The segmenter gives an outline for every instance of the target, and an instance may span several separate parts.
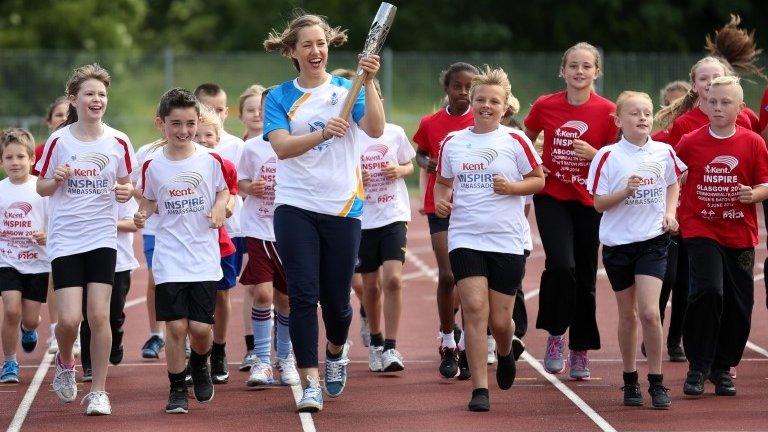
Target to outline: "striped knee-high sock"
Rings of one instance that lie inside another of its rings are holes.
[[[286,358],[291,353],[292,347],[289,331],[289,317],[278,312],[276,314],[276,352],[278,358]]]
[[[263,308],[253,307],[251,311],[252,324],[254,340],[254,349],[256,354],[262,362],[270,364],[270,357],[272,333],[273,324],[271,308]]]

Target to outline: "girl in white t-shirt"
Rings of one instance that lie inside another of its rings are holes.
[[[51,135],[45,145],[43,156],[36,166],[40,174],[37,183],[37,191],[43,196],[50,196],[51,209],[47,246],[50,259],[59,316],[56,332],[59,348],[55,362],[56,368],[53,386],[60,399],[67,403],[76,399],[75,363],[72,349],[81,319],[83,289],[87,287],[88,302],[88,316],[92,332],[91,348],[93,372],[91,391],[86,397],[89,401],[86,411],[88,415],[111,415],[111,406],[105,388],[107,364],[111,346],[111,332],[109,326],[109,302],[113,285],[117,248],[116,203],[128,201],[133,193],[130,174],[135,163],[133,148],[127,136],[101,122],[107,108],[107,89],[111,80],[107,71],[95,63],[77,68],[67,83],[66,92],[70,102],[68,117],[63,126]]]
[[[361,167],[365,193],[362,221],[362,231],[356,271],[362,275],[363,285],[363,303],[370,334],[369,357],[369,370],[376,372],[396,372],[404,369],[403,358],[396,348],[396,342],[402,309],[402,270],[405,259],[407,226],[411,219],[410,200],[404,178],[413,173],[412,159],[417,155],[401,126],[386,123],[383,136],[373,139],[362,133],[358,135],[361,151]],[[380,96],[378,81],[373,81]]]
[[[651,140],[649,136],[653,121],[653,106],[650,97],[644,93],[625,91],[617,98],[615,119],[616,125],[621,128],[622,137],[620,141],[600,149],[592,161],[587,181],[587,188],[594,197],[594,208],[603,214],[598,234],[603,247],[603,263],[616,296],[619,313],[618,339],[623,361],[624,405],[640,407],[643,403],[636,366],[637,331],[638,317],[642,328],[649,368],[648,378],[653,408],[667,409],[671,402],[663,383],[661,367],[662,329],[658,305],[661,288],[667,266],[667,249],[670,241],[668,232],[677,232],[678,224],[675,217],[679,191],[678,177],[685,167],[677,158],[671,146]]]
[[[465,343],[473,387],[469,408],[472,412],[490,410],[487,373],[486,331],[489,326],[497,344],[496,350],[498,361],[496,379],[500,389],[509,389],[514,382],[516,369],[512,344],[514,329],[512,317],[516,291],[522,281],[530,233],[524,212],[525,196],[538,192],[544,185],[544,176],[540,159],[527,137],[519,131],[500,125],[501,118],[506,110],[511,89],[504,70],[487,68],[474,78],[470,95],[474,126],[447,135],[442,144],[435,190],[436,216],[451,218],[448,234],[449,257],[459,293],[464,316]]]
[[[375,55],[361,58],[359,68],[364,80],[365,91],[355,96],[351,119],[340,118],[341,110],[352,86],[351,81],[326,73],[330,45],[339,45],[347,40],[346,32],[331,28],[323,18],[316,15],[302,15],[292,20],[284,31],[271,31],[263,46],[269,51],[278,51],[291,59],[299,74],[297,78],[283,83],[267,95],[263,136],[270,142],[278,158],[277,167],[274,224],[276,239],[281,249],[280,255],[286,272],[291,307],[290,330],[298,366],[307,386],[298,405],[299,411],[317,411],[322,409],[322,395],[319,388],[317,345],[318,330],[317,303],[321,304],[326,332],[325,390],[332,398],[342,394],[347,378],[347,337],[352,315],[349,289],[360,239],[360,219],[364,192],[359,168],[360,150],[356,139],[359,128],[374,138],[382,135],[385,121],[382,103],[373,86],[372,80],[379,68],[379,57]]]
[[[0,182],[0,279],[0,293],[3,305],[2,334],[2,344],[4,359],[0,383],[19,383],[19,365],[16,356],[21,328],[21,343],[23,351],[30,354],[36,346],[38,338],[36,330],[40,322],[40,311],[42,303],[46,302],[50,265],[45,250],[48,199],[40,196],[35,190],[36,177],[30,174],[34,159],[34,139],[27,130],[13,128],[0,132],[0,157],[2,168],[8,177]]]

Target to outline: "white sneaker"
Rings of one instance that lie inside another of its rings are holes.
[[[370,347],[370,330],[368,324],[367,317],[361,317],[361,322],[360,335],[362,343],[365,347]]]
[[[51,336],[47,341],[47,352],[51,354],[54,354],[58,352],[58,344],[55,335],[51,335]]]
[[[282,385],[292,386],[300,384],[300,377],[298,372],[293,354],[289,354],[285,359],[278,358],[275,367],[280,373],[280,381]]]
[[[401,354],[395,349],[387,349],[389,350],[383,351],[381,359],[382,363],[382,368],[384,372],[396,372],[404,370],[403,358]]]
[[[246,353],[242,362],[239,367],[239,371],[249,371],[256,362],[258,358],[256,354],[255,350],[251,350]]]
[[[69,403],[75,400],[77,396],[77,384],[75,378],[75,367],[69,368],[62,368],[59,363],[58,353],[54,361],[56,366],[54,379],[52,385],[53,388],[60,400],[66,403]]]
[[[86,409],[86,415],[92,416],[101,415],[111,415],[111,405],[107,393],[103,391],[97,391],[95,392],[91,392],[86,395],[81,402],[81,406],[88,399],[88,405]]]
[[[496,341],[492,335],[487,335],[487,364],[489,365],[497,363],[496,348]]]
[[[79,357],[81,353],[81,343],[79,335],[79,333],[73,345],[72,352],[74,356]]]
[[[250,371],[250,375],[246,383],[248,387],[254,387],[262,385],[270,385],[274,384],[273,370],[270,364],[261,362],[259,359],[257,362],[253,364]]]
[[[382,359],[383,347],[370,345],[369,348],[369,370],[373,372],[380,372],[383,370]]]

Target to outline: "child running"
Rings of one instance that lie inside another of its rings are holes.
[[[522,132],[500,125],[501,117],[506,111],[511,91],[507,75],[503,70],[487,68],[473,79],[470,95],[474,126],[448,135],[443,141],[434,193],[436,215],[443,218],[452,216],[448,232],[448,245],[452,270],[455,276],[464,316],[464,330],[467,355],[473,386],[472,396],[468,406],[470,411],[486,411],[490,410],[487,373],[487,328],[490,327],[497,344],[497,359],[496,382],[503,391],[509,389],[515,381],[516,370],[512,344],[514,325],[512,318],[516,291],[520,286],[525,267],[528,232],[528,223],[524,214],[525,196],[540,191],[544,186],[544,176],[540,160],[531,143]]]
[[[252,325],[253,345],[253,359],[247,385],[252,387],[274,384],[274,377],[270,355],[274,331],[276,358],[274,364],[280,375],[280,383],[284,385],[300,385],[300,380],[292,350],[289,328],[289,302],[286,289],[285,274],[278,252],[273,225],[277,157],[271,146],[259,135],[246,141],[244,153],[238,168],[239,188],[247,194],[242,213],[242,228],[246,238],[248,260],[241,281],[253,298],[253,305],[249,321]],[[262,95],[262,102],[271,90],[267,88]],[[275,313],[273,318],[273,304]]]
[[[534,208],[545,256],[545,269],[541,277],[538,315],[536,326],[549,332],[543,366],[549,373],[561,373],[566,369],[563,354],[565,331],[569,331],[568,344],[570,351],[568,362],[570,378],[576,380],[590,379],[590,374],[587,351],[600,349],[600,337],[596,319],[596,282],[599,220],[601,216],[594,210],[592,198],[585,187],[590,162],[600,147],[615,142],[618,130],[611,117],[615,110],[614,103],[594,93],[593,85],[602,72],[600,52],[590,44],[581,42],[566,50],[562,58],[560,74],[566,85],[566,90],[537,98],[524,122],[526,135],[533,141],[544,131],[543,157],[545,173],[548,173],[544,189],[534,197]]]
[[[224,275],[218,286],[216,305],[216,321],[213,327],[214,335],[211,357],[211,370],[216,384],[227,383],[229,376],[226,354],[226,342],[227,330],[231,312],[229,290],[237,284],[237,280],[242,268],[243,256],[245,252],[245,239],[241,232],[240,215],[243,203],[242,197],[235,193],[231,197],[233,207],[229,208],[225,226],[227,234],[235,248],[235,252],[222,254],[222,267]],[[206,83],[199,86],[194,92],[201,104],[213,111],[220,119],[220,127],[217,131],[216,144],[216,152],[220,154],[223,159],[230,162],[227,166],[235,171],[243,152],[243,140],[226,132],[222,127],[228,115],[227,95],[218,84]],[[236,183],[236,172],[229,182]],[[211,125],[207,123],[206,127],[210,129]]]
[[[438,269],[437,306],[440,323],[439,336],[440,341],[439,352],[441,360],[439,367],[440,374],[445,378],[455,378],[458,373],[461,379],[469,379],[469,368],[466,362],[466,354],[461,353],[462,366],[460,371],[459,362],[460,354],[456,344],[459,338],[453,336],[456,328],[454,302],[454,279],[451,269],[447,243],[449,222],[449,218],[438,218],[435,214],[434,200],[433,196],[440,145],[448,133],[463,129],[473,124],[473,117],[470,108],[469,93],[473,77],[480,72],[477,68],[467,63],[459,62],[451,65],[440,75],[440,82],[448,100],[448,104],[435,113],[422,118],[413,140],[417,144],[416,161],[420,168],[420,185],[423,198],[423,212],[427,215],[433,252],[436,258]]]
[[[3,301],[2,342],[4,360],[0,379],[0,383],[19,383],[19,363],[16,356],[19,339],[24,353],[30,353],[35,349],[38,339],[37,328],[40,322],[40,306],[46,302],[50,265],[45,252],[48,199],[40,196],[35,189],[37,178],[30,173],[34,160],[34,139],[27,130],[12,128],[0,133],[0,156],[2,168],[8,177],[0,182],[0,264],[0,293]]]
[[[362,275],[364,308],[370,333],[369,358],[369,370],[376,372],[396,372],[404,369],[403,357],[396,347],[396,343],[402,310],[402,270],[405,259],[407,226],[411,218],[409,197],[404,178],[413,173],[412,159],[416,154],[402,128],[387,122],[381,138],[373,139],[361,132],[358,136],[360,141],[362,177],[366,193],[363,209],[361,239],[356,270]],[[373,84],[381,98],[381,91],[376,79]]]
[[[641,325],[648,359],[650,392],[653,408],[665,409],[670,407],[671,401],[663,384],[661,357],[663,332],[658,307],[661,288],[667,264],[667,248],[670,241],[668,232],[676,232],[679,226],[675,218],[679,191],[678,177],[686,168],[676,158],[671,146],[649,139],[653,118],[653,105],[649,95],[625,90],[618,98],[616,104],[616,124],[621,128],[622,138],[617,143],[603,147],[597,153],[590,166],[587,188],[594,197],[594,208],[603,214],[600,223],[600,240],[603,245],[603,263],[615,294],[619,313],[618,339],[624,367],[624,406],[642,406],[643,401],[638,380],[636,357],[638,317]]]
[[[704,393],[704,381],[708,378],[715,386],[715,394],[719,396],[734,396],[737,390],[728,370],[740,362],[749,335],[754,297],[754,248],[758,241],[758,227],[755,203],[763,201],[768,197],[768,154],[764,140],[752,131],[737,125],[737,119],[744,106],[742,88],[737,77],[719,77],[712,80],[705,103],[710,124],[684,136],[676,149],[679,157],[688,167],[688,176],[681,193],[682,199],[679,214],[681,230],[690,263],[690,291],[683,331],[683,342],[690,367],[682,390],[687,395],[698,396]]]
[[[108,72],[96,63],[77,68],[67,82],[66,91],[70,104],[67,121],[46,142],[43,158],[36,163],[41,176],[37,179],[37,191],[43,196],[51,196],[47,250],[51,263],[59,320],[55,330],[59,348],[55,361],[56,368],[53,384],[57,396],[64,402],[73,402],[77,395],[73,347],[82,317],[83,293],[87,294],[88,318],[91,329],[91,356],[93,371],[91,390],[85,397],[87,415],[111,415],[111,406],[105,387],[112,335],[109,326],[109,305],[114,279],[117,249],[117,203],[127,201],[134,194],[130,176],[135,159],[132,146],[127,136],[101,122],[108,106],[107,89],[111,81]]]
[[[167,338],[166,353],[170,391],[166,413],[185,413],[189,411],[185,379],[185,338],[189,333],[191,347],[190,364],[195,398],[200,402],[208,402],[213,398],[214,390],[208,363],[211,347],[217,282],[222,278],[218,240],[218,229],[223,225],[229,196],[221,156],[193,143],[199,119],[199,107],[194,95],[184,89],[174,88],[165,93],[160,101],[157,118],[167,142],[154,158],[147,160],[142,167],[141,188],[144,195],[140,207],[134,218],[137,227],[142,228],[148,215],[157,212],[158,222],[153,267],[157,293],[156,304],[158,321],[166,321]]]

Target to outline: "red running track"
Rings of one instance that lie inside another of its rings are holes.
[[[146,266],[135,272],[127,310],[126,355],[122,365],[110,368],[107,384],[113,407],[113,416],[85,417],[82,405],[61,403],[51,389],[52,369],[39,366],[51,358],[43,356],[42,346],[30,355],[20,354],[22,384],[0,386],[0,427],[8,428],[14,418],[24,431],[130,430],[135,431],[245,430],[392,431],[463,431],[481,428],[485,431],[659,431],[756,431],[768,429],[768,414],[765,402],[768,373],[768,333],[762,263],[766,256],[764,243],[758,249],[755,271],[757,280],[751,342],[738,369],[737,397],[716,397],[709,383],[704,397],[696,400],[684,398],[681,387],[688,364],[664,362],[665,384],[671,388],[672,408],[667,411],[652,410],[645,392],[646,407],[632,408],[621,406],[621,363],[616,338],[617,317],[614,297],[605,276],[598,276],[598,318],[603,348],[590,354],[593,380],[585,382],[570,382],[565,375],[550,376],[531,365],[543,356],[546,333],[533,328],[538,304],[536,295],[545,258],[538,244],[528,262],[525,284],[530,330],[525,339],[530,356],[519,362],[517,380],[510,391],[499,391],[490,372],[492,410],[488,413],[471,413],[465,410],[472,388],[468,381],[447,380],[438,376],[437,317],[435,302],[434,265],[425,218],[416,214],[409,230],[409,258],[405,266],[404,314],[397,348],[405,355],[406,370],[398,374],[375,374],[367,371],[367,349],[359,342],[359,319],[356,315],[350,333],[352,344],[348,386],[340,399],[326,398],[323,412],[299,419],[290,387],[277,387],[257,391],[249,390],[244,383],[248,374],[236,370],[244,352],[243,331],[239,311],[242,300],[242,289],[235,288],[228,351],[231,373],[230,383],[217,386],[213,402],[203,405],[190,400],[190,414],[169,416],[163,410],[169,390],[164,361],[142,361],[139,349],[148,334],[145,295]],[[29,388],[36,372],[43,379],[38,391]],[[48,336],[46,316],[41,327],[41,343]],[[641,359],[638,367],[642,384],[647,370]],[[24,398],[29,408],[25,417],[19,416]],[[88,389],[80,385],[81,395]]]

